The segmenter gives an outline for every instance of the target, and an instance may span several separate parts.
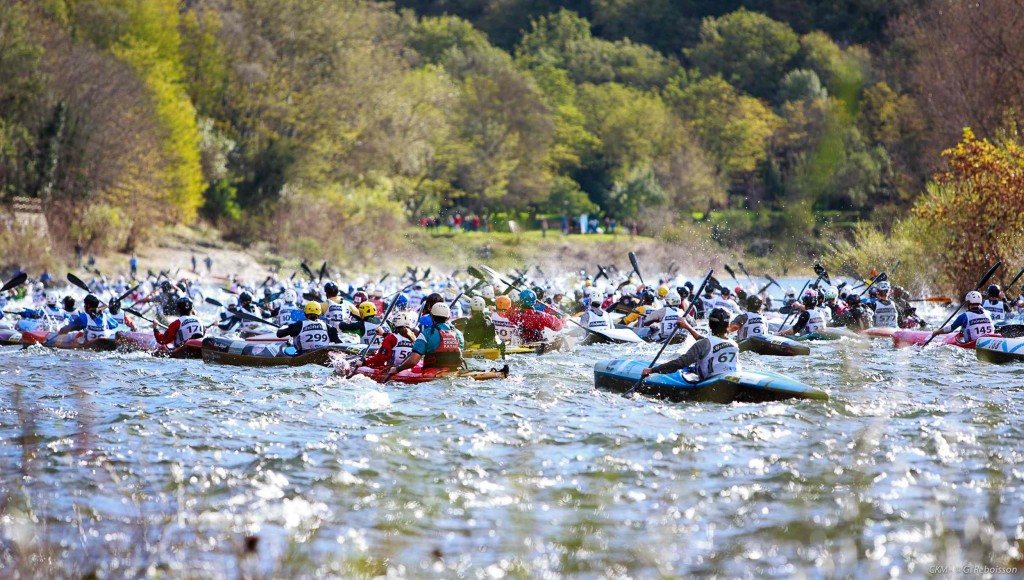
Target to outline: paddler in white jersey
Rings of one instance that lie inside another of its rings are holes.
[[[709,313],[708,320],[711,336],[705,337],[695,330],[684,315],[678,321],[678,326],[687,331],[698,341],[681,356],[674,360],[642,371],[642,376],[646,377],[652,374],[664,374],[679,372],[681,376],[692,364],[701,381],[738,370],[739,346],[727,336],[730,321],[729,314],[723,309],[716,308]]]
[[[980,337],[994,332],[994,324],[989,312],[982,307],[982,298],[980,292],[972,291],[965,296],[965,303],[969,306],[967,310],[959,315],[951,324],[935,330],[931,334],[932,339],[938,335],[960,330],[959,341],[965,343],[974,341]]]
[[[747,312],[741,314],[733,319],[730,326],[738,326],[736,340],[741,341],[754,336],[765,336],[768,332],[768,327],[762,315],[763,304],[761,298],[756,295],[750,295],[747,299]]]
[[[580,316],[580,323],[584,328],[600,330],[607,330],[614,327],[610,315],[601,308],[601,292],[596,288],[592,287],[587,291],[589,292],[590,304],[588,309]]]
[[[675,327],[681,314],[680,310],[681,298],[678,292],[674,291],[669,291],[664,297],[666,305],[646,315],[643,322],[644,326],[652,327],[648,338],[652,341],[660,341],[666,339]]]
[[[903,315],[897,307],[895,303],[889,297],[891,286],[888,281],[884,280],[876,284],[877,294],[875,300],[868,302],[868,306],[874,310],[873,323],[873,327],[893,327],[897,328],[902,327]]]
[[[989,313],[993,322],[998,323],[1006,320],[1009,309],[1004,299],[1000,286],[996,284],[991,284],[987,290],[987,297],[982,304],[983,309]]]

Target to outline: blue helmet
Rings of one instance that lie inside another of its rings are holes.
[[[407,307],[409,302],[407,297],[403,294],[399,294],[396,300],[396,308],[403,309]]]
[[[533,290],[527,289],[523,289],[519,294],[519,301],[525,306],[532,306],[536,303],[537,299],[537,294]]]

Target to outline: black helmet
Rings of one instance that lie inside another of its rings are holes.
[[[264,287],[263,289],[265,298],[266,297],[270,297],[272,294],[272,289],[269,287]]]
[[[74,310],[76,303],[76,299],[72,296],[68,295],[63,299],[62,303],[66,311],[70,311]]]
[[[83,302],[86,310],[94,309],[99,307],[100,302],[98,298],[92,294],[88,294],[85,298]]]
[[[708,314],[708,322],[712,333],[719,333],[727,329],[730,321],[729,313],[725,309],[719,308],[715,308]]]
[[[161,284],[161,288],[165,291],[171,291],[173,287],[169,280],[164,280]]]
[[[805,307],[810,308],[816,306],[817,300],[816,294],[805,293],[801,298],[801,302]]]
[[[251,303],[253,299],[251,295],[248,291],[243,291],[239,296],[238,301],[240,304],[245,303]]]
[[[993,284],[988,287],[987,292],[988,296],[993,297],[998,297],[1001,291],[1001,287],[997,284]]]
[[[324,284],[324,291],[327,297],[331,297],[339,295],[339,290],[337,285],[333,281],[329,281]]]
[[[121,307],[121,303],[119,298],[112,298],[108,303],[108,309],[111,314],[117,314]]]
[[[678,286],[677,291],[682,299],[687,299],[690,295],[690,289],[692,286],[684,286],[679,288]]]
[[[180,297],[176,302],[178,312],[179,316],[183,316],[191,314],[193,307],[193,303],[190,298],[186,297]]]
[[[760,297],[755,295],[747,296],[747,310],[750,312],[755,312],[759,311],[762,306],[762,301]]]

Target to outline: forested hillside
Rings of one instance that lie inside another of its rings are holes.
[[[885,232],[919,232],[935,219],[938,190],[962,183],[946,172],[940,152],[957,144],[966,125],[998,151],[1018,142],[1014,120],[1024,108],[1024,39],[1015,25],[1019,7],[1013,0],[992,0],[976,6],[950,0],[690,0],[576,0],[550,3],[533,0],[399,0],[398,4],[336,0],[0,0],[0,193],[41,198],[59,245],[82,243],[89,251],[134,247],[158,232],[158,225],[207,220],[238,241],[270,240],[285,253],[342,257],[393,244],[388,235],[426,215],[459,211],[485,217],[516,212],[531,216],[588,213],[636,223],[648,235],[701,219],[718,241],[755,254],[782,251],[822,252],[835,244],[836,224],[878,223]],[[860,226],[856,243],[869,244],[876,230]],[[912,250],[919,241],[908,234],[897,240]]]

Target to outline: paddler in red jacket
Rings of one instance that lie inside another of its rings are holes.
[[[519,333],[522,343],[529,343],[544,341],[543,330],[548,329],[559,332],[564,326],[564,322],[559,318],[536,309],[536,294],[531,290],[523,290],[520,295],[517,307],[512,309],[508,312],[508,319],[519,329]]]

